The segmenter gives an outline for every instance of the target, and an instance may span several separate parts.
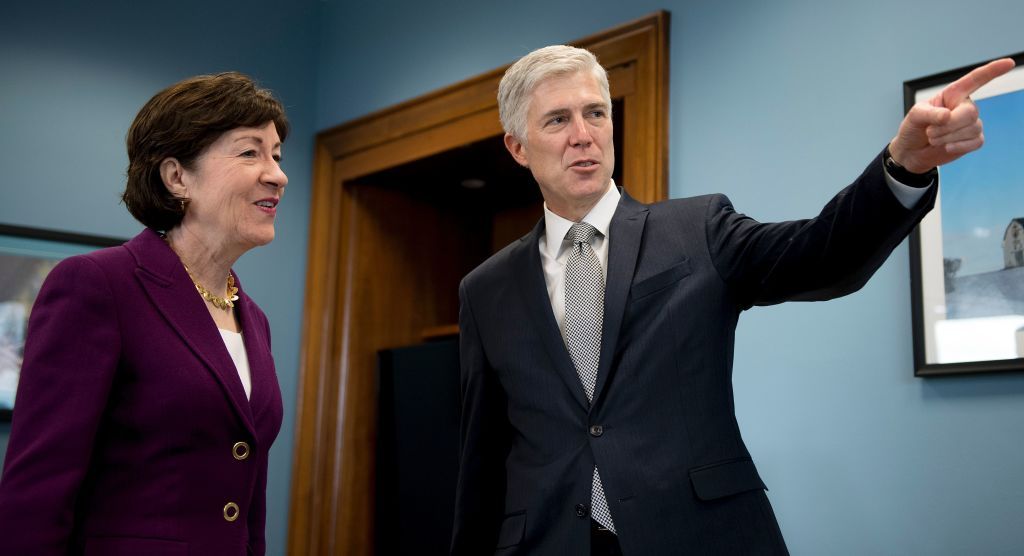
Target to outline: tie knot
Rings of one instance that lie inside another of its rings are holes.
[[[579,222],[572,225],[567,235],[572,241],[574,245],[582,243],[587,243],[588,245],[598,232],[598,231],[595,227],[585,222]]]

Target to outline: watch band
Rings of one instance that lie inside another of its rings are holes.
[[[911,172],[894,160],[887,145],[883,154],[883,161],[885,169],[894,180],[907,186],[920,188],[928,186],[936,180],[938,173],[936,168],[933,168],[924,173],[919,174]]]

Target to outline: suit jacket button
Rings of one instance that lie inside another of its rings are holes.
[[[247,442],[241,441],[237,442],[233,445],[232,452],[233,456],[236,460],[240,461],[244,460],[248,458],[250,454],[250,448]]]
[[[240,512],[239,508],[236,503],[232,502],[228,502],[223,509],[223,516],[226,521],[230,522],[234,522],[239,516]]]
[[[582,518],[586,518],[588,515],[588,507],[583,504],[577,504],[575,507],[575,513],[577,517]]]
[[[603,432],[603,426],[599,425],[592,425],[589,429],[590,435],[594,437],[598,437],[602,436]]]

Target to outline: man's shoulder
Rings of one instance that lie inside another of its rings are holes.
[[[506,280],[511,278],[514,274],[513,270],[517,260],[523,257],[522,249],[540,249],[535,241],[529,241],[533,234],[529,234],[507,245],[478,265],[463,278],[463,286],[468,288],[471,284],[484,283],[492,283],[497,280]]]
[[[670,199],[645,205],[653,217],[669,216],[673,217],[683,214],[706,214],[718,208],[732,205],[726,195],[719,193],[713,193],[694,196]]]

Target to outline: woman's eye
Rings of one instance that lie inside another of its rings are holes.
[[[240,156],[245,157],[252,158],[257,156],[257,152],[254,150],[248,150],[240,154],[242,155]]]
[[[277,163],[280,163],[282,160],[282,155],[280,154],[275,154],[274,153],[273,158]]]

